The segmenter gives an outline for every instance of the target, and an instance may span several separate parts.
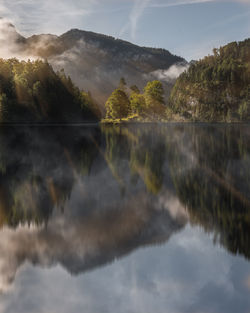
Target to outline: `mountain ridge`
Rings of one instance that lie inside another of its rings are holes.
[[[11,38],[4,36],[2,42],[8,42],[8,51],[4,55],[9,55],[18,56],[18,58],[40,58],[47,59],[55,71],[59,71],[63,68],[66,74],[71,76],[73,81],[77,84],[79,88],[90,91],[95,97],[98,103],[103,106],[106,100],[112,91],[119,83],[120,78],[124,77],[129,85],[137,85],[141,89],[149,79],[158,79],[157,70],[168,71],[171,66],[181,64],[187,65],[187,61],[183,58],[172,54],[166,49],[147,47],[142,47],[124,40],[110,36],[90,31],[81,30],[74,28],[66,32],[59,36],[51,34],[47,34],[33,35],[29,37],[24,37],[17,32],[13,33],[14,25],[10,24],[4,20],[0,20],[0,29],[2,33],[11,29],[12,33]],[[174,83],[166,77],[162,80],[167,94]],[[7,53],[10,49],[12,53]]]

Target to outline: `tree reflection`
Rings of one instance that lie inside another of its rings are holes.
[[[76,274],[102,265],[126,254],[141,246],[166,242],[174,233],[183,229],[189,219],[191,224],[201,226],[205,231],[214,233],[216,240],[232,253],[250,257],[250,144],[249,127],[245,125],[226,126],[182,125],[149,125],[107,126],[100,128],[75,127],[69,128],[0,128],[0,224],[9,230],[0,241],[0,251],[3,259],[0,264],[5,264],[7,259],[16,259],[16,265],[9,276],[14,277],[16,269],[26,260],[49,266],[55,263],[60,263],[69,271]],[[28,228],[30,224],[37,226],[33,229]],[[0,270],[0,276],[5,272]]]
[[[95,131],[82,136],[77,133],[78,129],[72,128],[69,133],[67,129],[59,128],[11,128],[1,128],[0,137],[0,162],[1,166],[0,179],[0,224],[15,227],[20,224],[33,223],[38,224],[47,223],[52,213],[54,208],[64,209],[65,202],[70,198],[72,188],[78,174],[85,175],[89,173],[93,160],[98,150],[93,145],[91,139],[95,135]]]
[[[249,258],[250,238],[249,226],[250,216],[250,160],[249,156],[250,150],[250,140],[248,126],[241,126],[193,127],[191,126],[180,129],[179,143],[175,145],[175,139],[169,139],[168,158],[172,171],[172,176],[178,197],[187,208],[190,215],[190,222],[201,225],[206,231],[213,231],[222,244],[230,251],[236,254],[240,253]]]
[[[119,142],[127,143],[126,154],[121,153],[116,162],[118,169],[121,156],[129,158],[129,166],[134,182],[141,178],[150,194],[158,195],[172,186],[166,183],[170,175],[177,196],[186,208],[193,224],[198,224],[208,231],[213,231],[217,239],[231,252],[235,254],[241,253],[248,258],[250,257],[250,148],[250,131],[247,125],[222,126],[216,125],[205,126],[183,125],[179,124],[170,126],[157,126],[153,125],[125,127],[112,127],[112,132],[109,128],[109,142],[113,143],[113,148],[107,151],[114,157],[113,151],[120,146]],[[170,174],[166,170],[166,164],[170,169]],[[121,136],[125,136],[126,140],[122,140]]]
[[[131,178],[136,182],[136,177],[140,177],[144,182],[148,192],[156,195],[161,191],[163,179],[163,166],[165,159],[165,151],[164,134],[157,134],[154,132],[154,128],[132,127],[132,128],[120,126],[107,126],[102,128],[106,136],[106,154],[109,166],[113,169],[117,176],[122,177],[123,173],[117,174],[122,170],[121,161],[125,159],[129,160],[129,169],[131,173]]]

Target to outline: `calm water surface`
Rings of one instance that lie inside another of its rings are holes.
[[[120,127],[39,127],[0,128],[0,313],[112,313],[211,313],[250,313],[250,125],[227,126],[223,125],[133,125]]]

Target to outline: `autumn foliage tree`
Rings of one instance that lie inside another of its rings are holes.
[[[107,118],[118,119],[128,116],[130,108],[130,102],[128,98],[128,97],[124,91],[120,89],[116,89],[111,95],[107,101],[105,105],[106,109],[106,116]]]
[[[126,94],[125,88],[121,88],[121,82],[120,82],[119,88],[114,91],[108,99],[105,106],[106,108],[106,118],[109,119],[135,118],[135,116],[140,117],[145,117],[155,119],[163,118],[165,113],[164,96],[163,84],[159,81],[153,81],[148,83],[144,89],[144,93],[142,95],[136,85],[130,87],[129,95]]]
[[[146,107],[145,97],[141,94],[136,92],[132,92],[130,98],[130,102],[131,112],[134,113],[140,114],[144,112]]]

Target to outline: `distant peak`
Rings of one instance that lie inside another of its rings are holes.
[[[71,29],[67,32],[83,32],[85,31],[75,28]]]
[[[15,30],[16,30],[15,26],[8,20],[6,18],[0,17],[0,24],[6,27],[11,28]]]
[[[75,28],[71,29],[63,34],[61,35],[63,36],[69,34],[73,34],[86,33],[86,31]]]
[[[21,42],[24,40],[24,36],[23,38],[17,31],[15,27],[8,19],[1,17],[0,18],[0,34],[1,32],[0,40],[2,41]]]
[[[48,39],[46,40],[54,39],[58,38],[58,36],[53,34],[41,34],[37,35],[33,35],[26,39],[33,40]]]

